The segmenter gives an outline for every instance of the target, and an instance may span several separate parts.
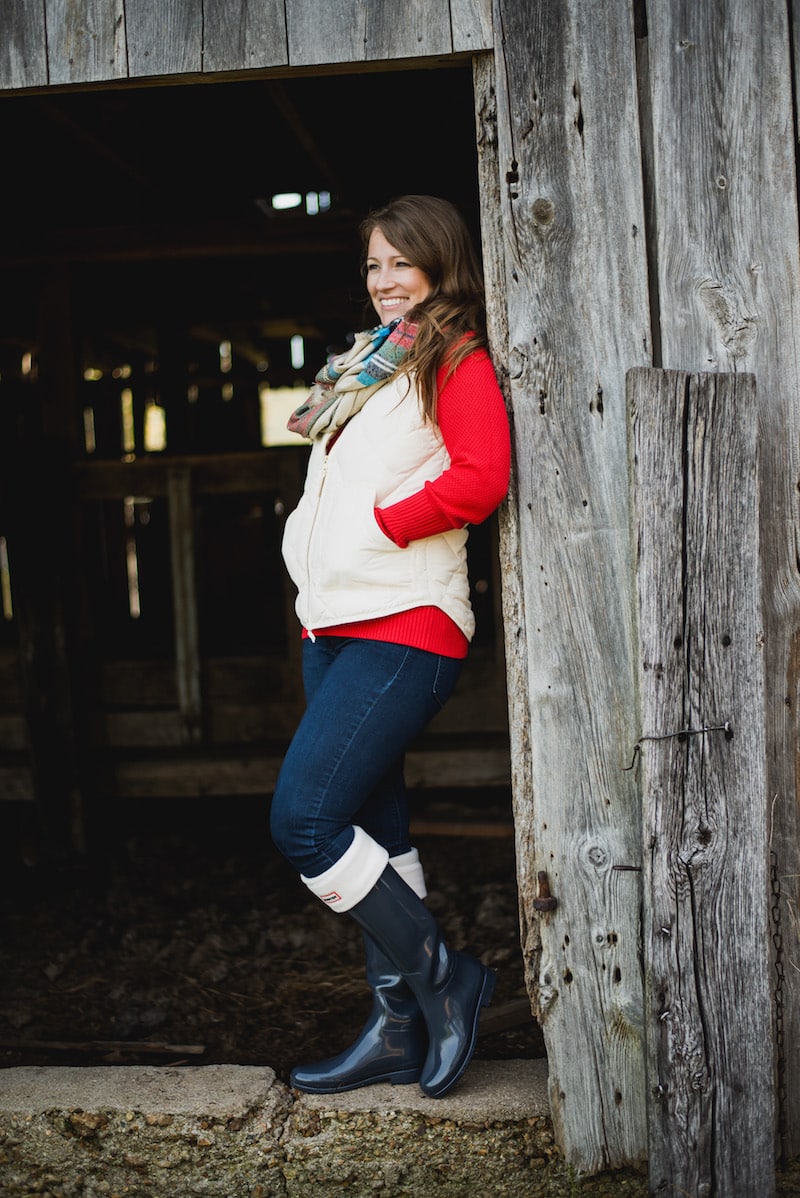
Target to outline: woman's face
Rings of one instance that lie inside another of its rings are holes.
[[[430,280],[422,270],[410,264],[403,254],[389,243],[380,229],[376,227],[370,235],[366,264],[366,282],[369,296],[382,325],[395,318],[403,316],[426,298],[431,292]]]

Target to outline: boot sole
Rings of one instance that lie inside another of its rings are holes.
[[[290,1080],[291,1087],[303,1093],[323,1095],[342,1093],[376,1084],[387,1083],[394,1085],[403,1085],[418,1082],[421,1075],[421,1069],[386,1073],[361,1080],[333,1086],[319,1087],[306,1086]]]
[[[421,1084],[422,1093],[431,1098],[440,1098],[447,1094],[463,1075],[471,1061],[475,1049],[480,1018],[482,1008],[489,1005],[493,997],[496,984],[496,975],[494,971],[486,968],[478,1002],[475,1008],[468,1051],[462,1063],[455,1074],[435,1090]]]

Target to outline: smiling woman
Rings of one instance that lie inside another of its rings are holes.
[[[303,496],[286,523],[283,556],[298,593],[296,611],[303,627],[303,677],[307,708],[284,759],[272,801],[271,824],[274,841],[310,891],[335,911],[348,913],[363,932],[373,1009],[356,1043],[336,1057],[294,1068],[292,1085],[308,1092],[332,1093],[386,1081],[418,1084],[429,1097],[442,1097],[460,1080],[474,1052],[480,1013],[493,996],[496,975],[475,957],[451,949],[427,906],[424,870],[410,836],[409,804],[405,781],[405,752],[450,699],[475,630],[467,568],[467,526],[487,520],[504,497],[509,481],[510,441],[505,405],[486,349],[482,283],[466,224],[454,205],[438,197],[408,194],[369,214],[361,226],[368,294],[382,324],[357,336],[352,352],[328,360],[294,418],[313,442]]]

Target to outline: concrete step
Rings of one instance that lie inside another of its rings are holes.
[[[0,1196],[7,1198],[163,1198],[292,1198],[299,1195],[330,1198],[384,1195],[446,1198],[476,1193],[524,1198],[575,1192],[553,1141],[547,1097],[547,1069],[544,1060],[473,1062],[464,1079],[444,1099],[426,1099],[416,1085],[382,1085],[324,1098],[289,1091],[269,1068],[225,1065],[209,1066],[65,1068],[24,1067],[0,1071]],[[645,1194],[641,1178],[638,1189],[620,1189],[614,1193]]]

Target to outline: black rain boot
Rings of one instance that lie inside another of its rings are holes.
[[[423,1092],[431,1097],[441,1097],[460,1079],[473,1056],[481,1008],[490,1002],[496,981],[494,972],[472,956],[448,949],[438,923],[416,894],[391,867],[386,867],[373,888],[364,898],[349,909],[349,913],[372,938],[395,965],[415,995],[424,1015],[429,1039],[428,1053],[419,1081]]]
[[[363,1029],[354,1043],[339,1055],[311,1064],[297,1066],[291,1073],[290,1084],[301,1091],[320,1094],[338,1093],[381,1082],[404,1084],[418,1081],[426,1058],[428,1041],[424,1018],[414,994],[394,966],[368,934],[364,932],[367,980],[373,993],[373,1005]]]

